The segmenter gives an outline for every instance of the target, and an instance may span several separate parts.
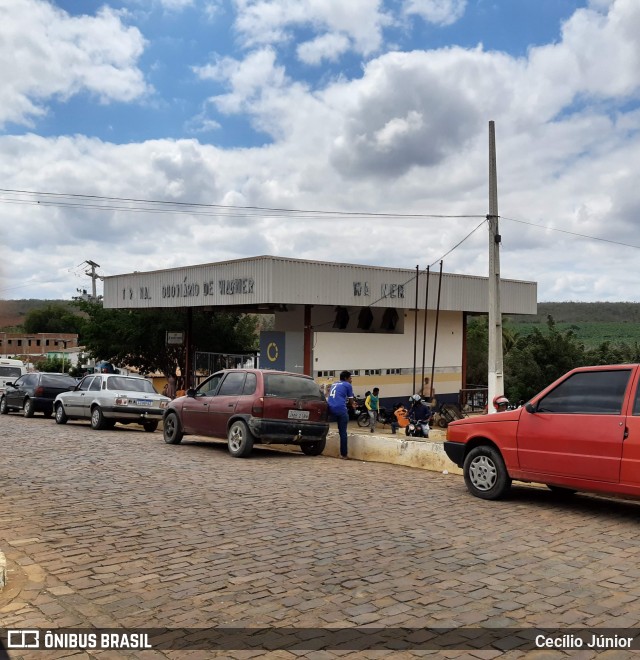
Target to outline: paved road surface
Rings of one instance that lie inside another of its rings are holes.
[[[7,558],[9,582],[0,595],[0,626],[8,628],[163,628],[180,629],[229,627],[302,629],[311,635],[319,629],[369,626],[376,629],[614,627],[626,629],[640,626],[640,503],[583,496],[560,501],[543,488],[516,487],[509,501],[490,503],[468,496],[461,477],[401,467],[258,449],[248,460],[232,459],[223,444],[193,440],[178,446],[165,446],[160,432],[149,434],[131,426],[96,433],[80,422],[61,426],[39,416],[29,420],[12,414],[0,417],[0,549]],[[273,651],[273,658],[392,657],[495,657],[497,652],[329,650]],[[185,657],[185,651],[95,652],[92,657]],[[72,651],[36,653],[13,651],[11,658],[68,657]],[[262,657],[266,651],[223,650],[218,657]],[[193,650],[186,657],[214,657],[214,650]],[[552,651],[534,651],[529,657],[554,657]],[[629,652],[613,651],[602,657],[627,657]],[[579,657],[594,657],[594,652],[584,650]],[[525,657],[523,652],[511,651],[509,657]]]

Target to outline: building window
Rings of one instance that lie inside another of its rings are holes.
[[[19,348],[20,347],[22,346],[22,340],[18,339],[20,340],[17,340],[17,344]]]
[[[41,346],[41,341],[39,338],[36,343],[36,344],[38,347]]]

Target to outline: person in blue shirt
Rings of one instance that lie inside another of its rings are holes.
[[[354,405],[355,400],[351,382],[353,377],[349,371],[342,371],[340,375],[340,380],[332,385],[327,400],[329,411],[336,420],[340,438],[340,456],[343,460],[348,458],[348,444],[347,427],[349,418],[347,405]]]

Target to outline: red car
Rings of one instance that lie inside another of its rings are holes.
[[[640,497],[640,364],[577,368],[569,372],[546,388],[523,407],[513,410],[464,419],[449,424],[444,448],[449,458],[463,469],[465,482],[471,494],[484,499],[498,499],[507,493],[513,480],[545,484],[552,490],[561,493],[587,491]]]
[[[229,451],[234,457],[246,457],[251,453],[254,443],[297,444],[306,455],[320,455],[324,450],[329,426],[327,420],[328,413],[326,401],[319,387],[312,378],[297,373],[251,369],[228,369],[213,374],[197,388],[188,390],[186,396],[173,400],[164,413],[163,419],[165,443],[179,444],[185,434],[191,434],[227,439]]]

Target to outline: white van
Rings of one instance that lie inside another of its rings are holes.
[[[4,358],[0,358],[0,393],[3,393],[6,389],[6,382],[14,382],[19,377],[28,372],[23,362],[16,359]]]

